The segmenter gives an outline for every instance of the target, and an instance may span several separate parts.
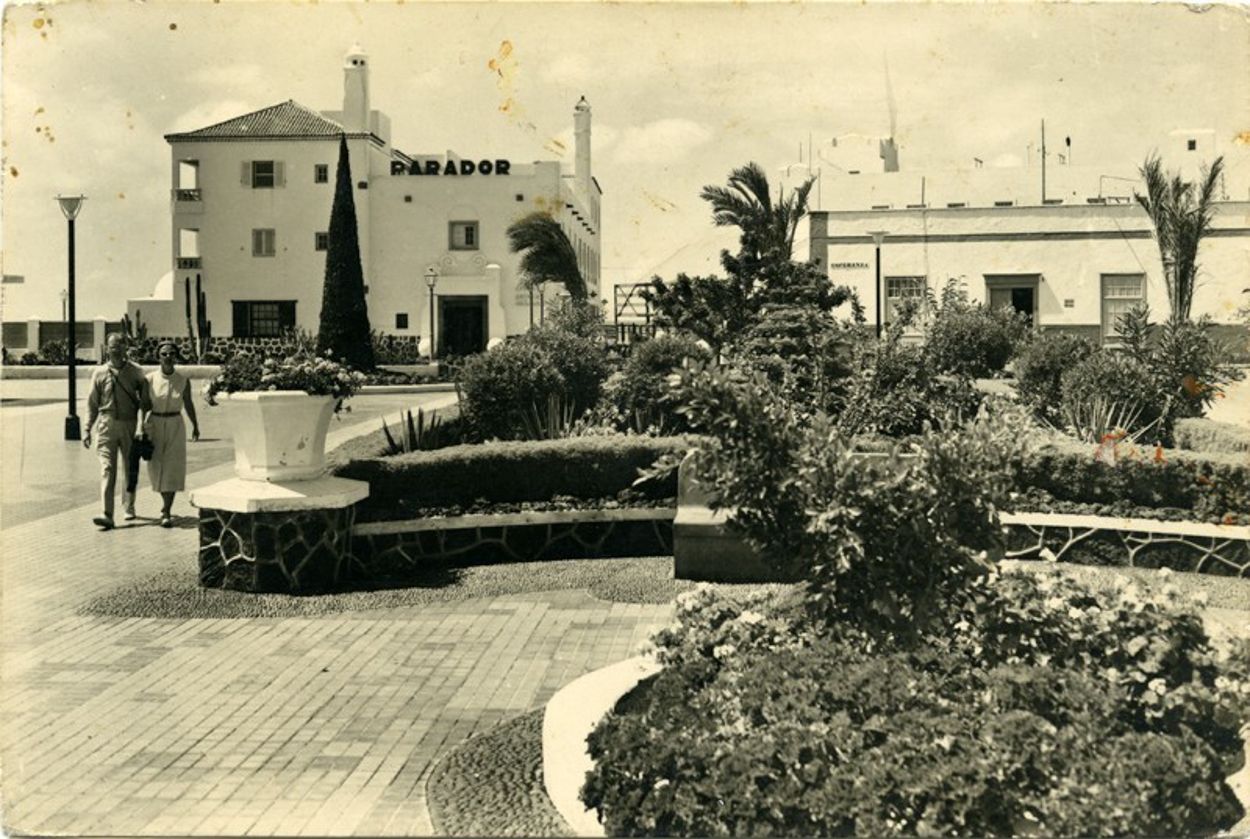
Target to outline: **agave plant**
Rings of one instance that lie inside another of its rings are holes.
[[[423,408],[418,408],[415,418],[411,410],[405,412],[404,423],[396,430],[399,435],[398,441],[392,434],[384,418],[382,422],[383,430],[387,443],[387,456],[419,451],[427,451],[443,447],[447,444],[449,436],[447,426],[435,410],[430,413],[428,419]]]

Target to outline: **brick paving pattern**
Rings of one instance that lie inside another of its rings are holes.
[[[196,575],[197,536],[192,520],[173,530],[160,529],[151,518],[106,534],[94,531],[91,505],[6,528],[0,534],[3,649],[0,747],[3,758],[4,829],[12,833],[98,835],[412,836],[432,834],[424,787],[434,761],[468,737],[542,704],[558,689],[581,674],[630,656],[671,614],[671,606],[606,603],[580,591],[533,593],[426,606],[296,618],[198,619],[109,618],[77,615],[78,605],[162,570]],[[228,464],[188,476],[192,487],[228,476]],[[139,501],[152,512],[158,502],[146,492]]]

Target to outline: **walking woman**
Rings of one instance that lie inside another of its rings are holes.
[[[183,409],[190,419],[192,427],[191,440],[198,440],[200,435],[189,380],[183,375],[175,371],[176,345],[172,342],[164,342],[158,348],[160,369],[147,375],[151,397],[152,411],[148,414],[144,428],[153,443],[154,451],[149,464],[149,475],[153,490],[160,493],[163,502],[160,523],[165,528],[173,527],[172,507],[175,494],[185,489],[186,465],[186,427],[182,417]]]

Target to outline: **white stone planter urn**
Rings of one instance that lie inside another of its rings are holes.
[[[335,397],[310,395],[302,391],[243,391],[221,396],[233,437],[236,475],[243,480],[278,482],[310,480],[321,476],[325,468],[325,441],[335,402]]]

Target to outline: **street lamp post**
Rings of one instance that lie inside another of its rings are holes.
[[[883,331],[882,310],[882,303],[883,291],[881,285],[882,281],[881,272],[881,246],[888,231],[868,231],[873,240],[875,248],[875,283],[874,287],[876,335],[879,339]]]
[[[432,362],[436,358],[435,325],[435,290],[438,278],[438,274],[436,270],[433,266],[428,266],[424,275],[429,294],[430,341],[430,359]]]
[[[67,331],[68,367],[68,413],[64,426],[64,439],[68,441],[77,441],[82,439],[80,422],[76,410],[76,323],[75,300],[75,220],[85,199],[82,195],[65,196],[57,195],[56,199],[68,223],[68,279],[65,297],[67,304],[65,312]]]

